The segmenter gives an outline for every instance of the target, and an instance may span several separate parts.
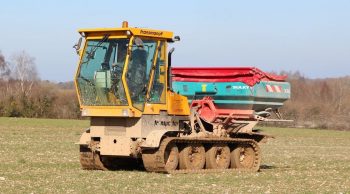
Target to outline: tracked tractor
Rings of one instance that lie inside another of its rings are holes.
[[[127,22],[123,22],[122,28],[109,28],[83,29],[79,30],[81,37],[75,47],[80,58],[75,78],[75,83],[82,114],[82,117],[90,117],[90,126],[82,135],[79,141],[80,151],[80,161],[83,169],[102,170],[118,169],[122,163],[131,166],[133,161],[140,161],[146,170],[152,172],[181,173],[239,170],[259,170],[261,158],[261,152],[259,143],[264,142],[268,136],[253,129],[258,121],[267,120],[270,114],[277,111],[282,102],[289,98],[289,84],[279,77],[269,76],[253,68],[237,74],[238,70],[221,68],[217,69],[173,69],[174,75],[171,70],[171,57],[174,49],[169,49],[169,45],[181,39],[168,31],[129,27]],[[281,92],[269,93],[267,89],[271,87]],[[249,82],[249,78],[256,83]]]

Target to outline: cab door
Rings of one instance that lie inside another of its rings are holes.
[[[167,99],[167,94],[166,90],[167,86],[166,79],[167,81],[167,68],[166,45],[166,41],[159,41],[158,48],[156,54],[155,62],[153,67],[154,71],[152,73],[151,77],[152,77],[150,85],[148,94],[147,95],[147,102],[145,108],[144,114],[158,114],[162,110],[167,110],[167,103],[166,105]]]

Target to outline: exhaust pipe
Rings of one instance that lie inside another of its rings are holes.
[[[174,53],[175,48],[172,48],[168,53],[168,62],[167,77],[168,85],[167,89],[171,91],[172,91],[172,81],[171,76],[172,78],[171,69],[171,58],[173,51]]]

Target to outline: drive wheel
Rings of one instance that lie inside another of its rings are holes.
[[[206,168],[209,169],[225,169],[229,168],[230,162],[230,148],[225,144],[214,144],[206,153]]]
[[[205,149],[202,144],[192,144],[194,145],[188,144],[185,148],[181,150],[180,155],[180,159],[179,163],[180,169],[189,169],[194,170],[203,169],[205,164]]]
[[[168,171],[175,170],[177,169],[179,161],[179,152],[178,148],[174,143],[170,143],[166,148],[164,154],[165,169]]]
[[[260,156],[253,146],[248,144],[249,145],[239,145],[232,150],[231,155],[231,168],[244,169],[254,170],[256,171],[259,169],[260,165]]]

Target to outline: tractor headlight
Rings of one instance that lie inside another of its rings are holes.
[[[82,116],[88,116],[88,110],[86,109],[82,109]]]
[[[129,116],[128,109],[122,109],[122,115],[125,116]]]

